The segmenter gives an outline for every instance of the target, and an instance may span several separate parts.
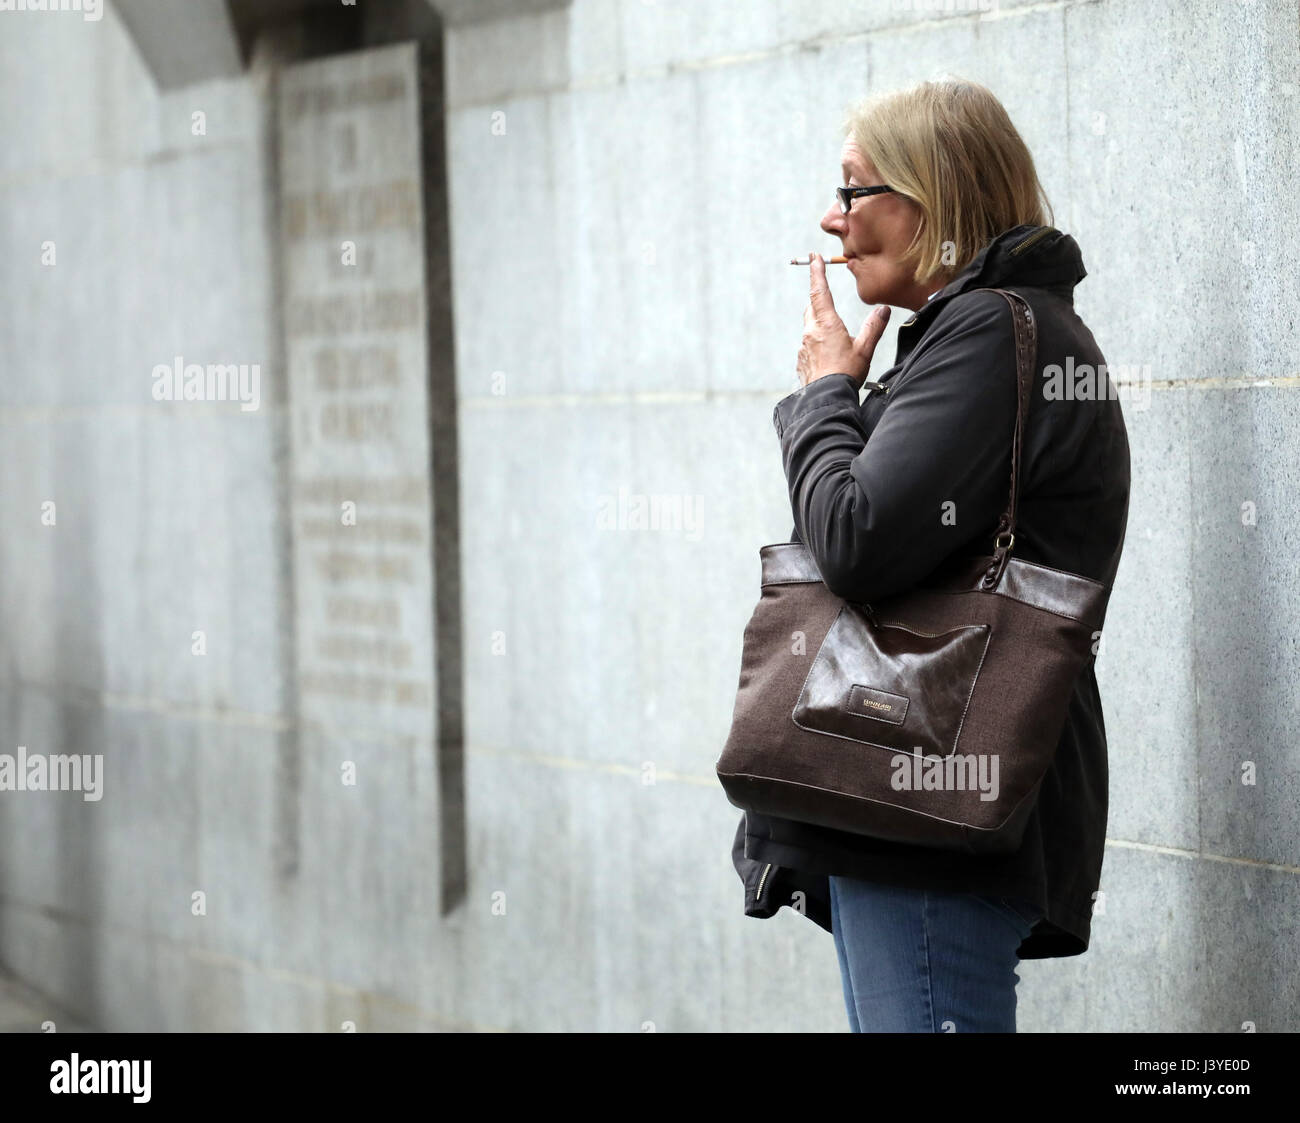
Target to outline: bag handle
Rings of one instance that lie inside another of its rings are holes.
[[[982,580],[982,588],[989,589],[996,588],[1007,565],[1013,544],[1018,509],[1023,439],[1032,392],[1032,376],[1037,354],[1036,322],[1030,305],[1018,294],[1006,289],[989,287],[989,291],[997,292],[1007,300],[1012,312],[1017,368],[1017,414],[1013,438],[1010,488],[1007,506],[1000,518],[994,540],[993,558]]]

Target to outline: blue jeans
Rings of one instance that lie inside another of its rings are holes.
[[[841,971],[845,1000],[852,1032],[1015,1032],[1017,948],[1040,915],[1027,901],[964,893],[903,888],[832,875],[829,879],[833,934]]]

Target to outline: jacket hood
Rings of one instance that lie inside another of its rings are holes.
[[[927,314],[945,299],[970,289],[982,287],[1031,287],[1045,289],[1072,302],[1074,287],[1087,275],[1078,245],[1074,238],[1053,227],[1023,224],[1003,232],[992,241],[956,276],[907,321],[909,325]]]

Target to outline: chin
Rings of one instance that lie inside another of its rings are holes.
[[[866,305],[873,306],[884,304],[896,307],[905,307],[896,288],[888,285],[863,279],[858,282],[857,291],[860,300]]]
[[[856,292],[861,302],[870,305],[879,303],[879,298],[882,292],[882,287],[877,278],[855,271],[854,276]]]
[[[875,305],[882,302],[882,292],[879,286],[864,279],[858,281],[856,288],[859,299],[866,305]]]

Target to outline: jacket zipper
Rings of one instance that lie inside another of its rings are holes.
[[[1053,227],[1043,227],[1038,231],[1025,238],[1022,242],[1009,251],[1010,255],[1017,255],[1029,246],[1053,231]]]
[[[772,867],[772,863],[768,863],[765,867],[761,876],[755,899],[756,903],[761,899],[765,881],[768,873]]]

